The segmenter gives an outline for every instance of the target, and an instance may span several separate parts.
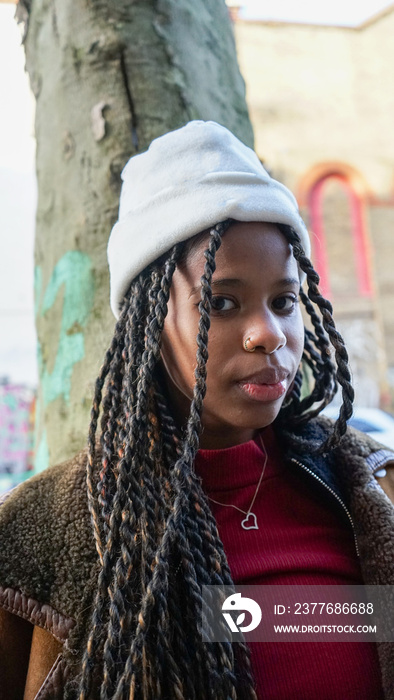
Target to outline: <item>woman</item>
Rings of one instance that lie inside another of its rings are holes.
[[[387,494],[392,494],[391,453],[356,432],[346,433],[353,397],[345,347],[333,321],[331,305],[318,291],[318,277],[309,260],[309,239],[292,194],[268,175],[255,154],[224,128],[212,122],[193,122],[154,141],[147,152],[131,159],[124,170],[119,219],[112,232],[108,248],[111,283],[111,305],[118,322],[95,389],[87,452],[30,480],[11,494],[0,510],[1,541],[0,550],[2,685],[8,698],[180,698],[201,700],[207,698],[394,698],[392,645],[362,644],[260,644],[203,642],[200,625],[202,586],[241,583],[394,583],[393,508]],[[336,424],[318,417],[340,384],[344,401]],[[302,393],[302,359],[313,385],[309,396]],[[385,466],[388,474],[378,481],[372,474]],[[310,320],[304,330],[299,300]],[[95,438],[101,410],[100,440]]]

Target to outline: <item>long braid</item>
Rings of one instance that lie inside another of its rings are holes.
[[[124,602],[128,594],[130,573],[136,565],[131,555],[138,521],[140,521],[139,534],[141,541],[141,557],[146,558],[147,535],[145,523],[147,507],[154,526],[153,496],[151,494],[151,483],[147,470],[141,482],[140,467],[147,452],[147,424],[145,418],[147,411],[147,387],[150,381],[153,367],[153,359],[151,349],[145,349],[150,341],[154,316],[152,307],[145,326],[146,340],[137,377],[135,406],[129,406],[130,414],[130,430],[123,457],[119,464],[118,487],[113,506],[115,516],[112,522],[113,526],[108,546],[113,548],[118,539],[122,542],[120,555],[116,561],[114,579],[111,586],[112,596],[107,640],[104,651],[104,685],[108,697],[111,697],[115,686],[119,659],[113,659],[113,649],[121,649],[120,638],[127,634],[131,621],[130,611],[126,609]],[[156,307],[156,299],[160,286],[164,287],[168,301],[170,283],[175,267],[176,249],[168,261],[162,281],[154,269],[151,276],[151,306]],[[128,491],[131,486],[133,499],[139,506],[139,512],[132,508]],[[136,374],[135,365],[130,370],[128,376]],[[164,324],[164,318],[162,313],[158,323]],[[129,397],[134,392],[129,390]],[[102,693],[103,700],[106,696]]]
[[[96,494],[94,493],[93,482],[93,475],[96,451],[96,444],[95,437],[99,415],[102,393],[106,377],[115,359],[117,369],[119,365],[119,356],[123,350],[124,336],[124,326],[127,309],[123,307],[123,311],[117,324],[111,345],[106,354],[103,365],[95,384],[95,390],[91,412],[91,419],[88,438],[88,465],[87,470],[88,502],[93,521],[96,540],[96,544],[100,560],[102,560],[102,545]],[[110,390],[104,400],[104,414],[110,402],[112,404],[112,395]]]
[[[123,386],[129,375],[128,370],[134,366],[141,354],[138,340],[141,335],[139,327],[140,318],[144,311],[144,292],[146,288],[146,282],[143,278],[135,281],[132,285],[126,302],[123,306],[120,318],[115,330],[114,341],[121,335],[122,341],[122,358],[125,369],[123,373]],[[84,655],[80,688],[80,698],[88,698],[91,691],[91,677],[99,644],[103,637],[103,628],[106,615],[106,598],[113,565],[112,559],[107,549],[104,555],[98,581],[91,628],[86,650]],[[112,431],[113,440],[117,429],[116,422],[122,423],[121,419],[107,414],[108,430],[104,428],[106,414],[104,409],[102,423],[103,432],[101,440],[103,448],[102,467],[97,489],[101,497],[105,494],[106,501],[102,508],[103,522],[107,525],[107,518],[112,506],[113,478],[108,478],[108,474],[113,473],[114,454],[119,458],[122,448],[113,446],[108,456],[108,432]],[[94,458],[95,440],[94,435],[97,423],[98,410],[95,406],[100,401],[94,400],[94,406],[95,412],[91,423],[89,438],[90,451],[93,455],[92,462]],[[103,367],[100,377],[104,380],[106,374],[110,373],[111,364],[107,362]],[[109,384],[116,383],[115,377],[109,374]],[[119,408],[123,405],[124,395],[120,395]],[[127,396],[133,393],[133,386],[131,382]],[[118,392],[124,394],[124,386]],[[90,489],[88,479],[88,494]]]
[[[105,493],[105,504],[103,498],[99,495],[104,523],[108,523],[111,508],[111,504],[108,498],[108,494],[113,493],[116,481],[114,472],[112,468],[111,459],[114,452],[119,454],[124,437],[118,429],[124,419],[124,394],[126,381],[124,377],[125,368],[138,365],[141,360],[143,340],[143,327],[139,322],[141,314],[144,310],[144,297],[147,286],[147,280],[137,279],[132,285],[127,296],[127,304],[124,305],[123,309],[129,305],[129,312],[125,320],[125,338],[133,340],[124,344],[120,360],[119,375],[114,376],[114,371],[109,379],[106,400],[103,405],[103,414],[101,426],[102,431],[101,445],[105,457],[100,475],[100,481],[98,485],[99,494]],[[133,405],[135,400],[135,392],[132,384],[131,391],[128,385],[127,395],[128,405]],[[107,408],[106,402],[109,398],[111,402]]]
[[[332,304],[322,296],[319,290],[319,277],[310,260],[306,257],[301,245],[299,237],[291,227],[283,225],[277,225],[292,246],[294,256],[302,270],[306,275],[308,290],[307,296],[302,290],[300,296],[311,319],[315,332],[315,338],[311,333],[307,338],[307,348],[309,348],[309,364],[315,359],[310,352],[310,342],[312,338],[319,353],[319,367],[315,374],[317,379],[315,389],[310,398],[299,404],[299,421],[305,422],[318,413],[332,398],[336,390],[336,386],[338,382],[342,389],[342,403],[338,419],[334,425],[333,432],[318,451],[325,452],[337,446],[341,438],[345,434],[347,427],[346,421],[351,417],[353,408],[354,394],[348,362],[348,356],[342,336],[336,329],[332,314]],[[314,411],[303,413],[312,401],[323,399],[323,403]],[[331,352],[324,330],[335,351],[336,371],[330,359]],[[317,315],[311,302],[317,305],[322,318],[322,323]]]
[[[140,653],[138,646],[138,639],[143,637],[144,629],[149,627],[150,617],[155,600],[155,588],[167,584],[167,560],[169,552],[168,548],[171,540],[184,541],[184,527],[181,515],[187,507],[185,493],[180,489],[176,497],[174,505],[174,523],[172,523],[172,514],[167,524],[167,529],[164,534],[162,543],[156,556],[156,565],[153,576],[152,584],[148,589],[148,595],[142,607],[139,626],[133,642],[130,656],[124,672],[131,673],[132,666]],[[205,388],[204,374],[206,370],[205,366],[207,358],[206,343],[207,337],[206,316],[201,315],[199,325],[196,375],[196,382],[183,453],[174,468],[174,477],[182,487],[185,478],[190,481],[190,467],[193,462],[198,443],[198,434],[201,427],[200,416]],[[189,586],[189,591],[200,601],[200,592],[195,580],[195,572],[192,551],[186,539],[186,545],[182,552],[185,569],[185,578]],[[213,276],[210,267],[206,264],[205,275]],[[120,687],[118,689],[119,697],[121,697]],[[173,526],[175,531],[171,532]]]
[[[117,323],[111,345],[107,352],[101,369],[95,385],[95,391],[91,413],[91,419],[88,440],[87,482],[88,504],[92,520],[97,550],[101,564],[103,564],[103,549],[101,525],[98,505],[99,501],[96,497],[93,486],[94,478],[94,469],[96,458],[96,445],[95,436],[100,409],[103,387],[114,360],[122,352],[124,344],[124,326],[128,307],[124,307]],[[91,678],[95,663],[98,645],[97,638],[95,631],[101,623],[100,606],[101,597],[99,588],[96,594],[93,616],[92,630],[89,636],[82,664],[82,676],[80,688],[80,700],[84,700],[89,697],[91,690]],[[103,462],[105,468],[107,463]]]
[[[179,649],[179,653],[175,653],[182,667],[185,681],[185,697],[191,700],[202,697],[203,691],[201,684],[202,679],[200,674],[197,678],[197,686],[191,677],[190,670],[193,661],[189,650],[193,645],[190,639],[190,630],[184,624],[184,611],[180,605],[177,581],[177,575],[182,565],[181,557],[176,552],[176,557],[170,572],[171,581],[168,605],[168,611],[174,627],[174,638]],[[170,463],[174,464],[181,455],[180,440],[177,427],[168,409],[166,400],[163,394],[157,389],[156,397],[159,409],[160,421],[162,432],[164,452]]]
[[[121,661],[121,646],[118,642],[124,620],[131,616],[131,609],[125,606],[123,588],[133,569],[128,556],[129,546],[121,546],[121,557],[116,560],[116,549],[120,531],[122,531],[121,540],[125,542],[126,536],[123,532],[127,519],[133,517],[122,507],[126,498],[128,479],[122,479],[121,467],[125,468],[125,445],[129,445],[127,434],[127,414],[132,408],[136,394],[133,376],[142,356],[143,332],[139,319],[145,311],[146,302],[147,280],[137,280],[130,293],[129,312],[125,329],[125,346],[123,357],[125,367],[121,389],[121,405],[124,415],[114,422],[108,422],[107,430],[102,433],[103,456],[109,452],[116,456],[118,461],[117,470],[111,468],[113,489],[106,489],[102,471],[101,480],[99,484],[100,493],[106,493],[106,498],[103,504],[103,518],[108,517],[106,558],[99,582],[102,588],[101,605],[105,606],[107,590],[110,596],[109,616],[101,610],[103,623],[105,621],[107,638],[104,648],[104,678],[101,690],[101,698],[111,697],[111,687],[117,666]],[[141,494],[134,481],[135,495],[133,502],[141,507]],[[119,582],[114,590],[111,580],[114,574]],[[116,428],[119,421],[120,429]]]
[[[156,295],[153,289],[150,298],[151,303],[145,331],[146,335],[145,354],[142,360],[145,371],[141,377],[138,393],[137,416],[140,420],[142,434],[146,430],[148,436],[154,432],[156,427],[152,412],[147,411],[148,404],[147,399],[149,390],[152,385],[154,367],[160,356],[160,346],[159,342],[165,319],[169,294],[169,286],[175,267],[175,261],[179,256],[179,248],[175,248],[174,253],[167,267],[167,271],[159,287]],[[142,585],[141,593],[145,595],[147,585],[151,578],[155,557],[154,535],[158,523],[165,519],[166,509],[161,492],[160,474],[156,474],[152,469],[152,482],[150,478],[150,472],[141,477],[146,493],[146,517],[143,524],[142,533],[142,556],[145,569],[141,579]],[[154,628],[156,654],[151,655],[150,664],[155,676],[153,692],[160,697],[163,670],[165,665],[179,695],[180,687],[178,664],[173,656],[166,654],[168,643],[168,621],[164,612],[158,614],[158,623]],[[146,647],[142,650],[146,659],[148,651]],[[153,441],[153,450],[158,447],[157,441]],[[144,428],[145,416],[147,416],[147,423]]]

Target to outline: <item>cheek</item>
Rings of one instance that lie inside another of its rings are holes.
[[[304,347],[304,337],[305,331],[301,314],[299,314],[298,322],[296,328],[294,328],[290,338],[289,345],[291,348],[294,359],[294,363],[297,368],[300,365],[303,353]]]
[[[296,349],[297,363],[298,365],[301,361],[302,357],[304,348],[304,329],[303,325],[301,325],[299,335],[297,336],[296,345]]]
[[[305,340],[305,332],[304,319],[303,321],[301,310],[299,310],[299,332],[298,334],[299,342],[300,362],[303,353]]]
[[[298,309],[295,317],[290,317],[288,321],[282,329],[287,339],[286,347],[292,356],[292,363],[298,367],[301,361],[304,347],[304,342],[305,332],[303,318],[300,310]]]
[[[226,374],[228,366],[232,367],[239,364],[239,357],[242,356],[242,340],[239,336],[236,328],[231,325],[224,324],[218,327],[214,325],[209,331],[208,354],[207,371],[208,369],[208,381],[210,385],[219,384],[223,374]]]
[[[197,349],[196,340],[197,331],[194,327],[193,320],[186,317],[181,313],[174,314],[169,312],[165,322],[162,335],[161,350],[161,357],[167,373],[171,378],[179,387],[186,388],[194,384],[194,373],[196,350]]]

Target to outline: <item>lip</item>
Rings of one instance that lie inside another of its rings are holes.
[[[273,385],[284,381],[289,376],[289,371],[283,367],[279,366],[277,367],[268,367],[264,368],[258,372],[248,375],[238,380],[238,383],[244,384],[245,383],[256,384],[260,385],[265,384]]]
[[[284,368],[279,367],[275,368],[266,368],[256,373],[250,375],[236,382],[240,388],[248,397],[258,401],[265,402],[273,401],[277,400],[283,396],[287,389],[287,379],[289,372]]]
[[[239,383],[240,389],[251,398],[258,401],[265,402],[275,401],[282,397],[286,391],[286,382],[284,381],[273,384],[267,384]]]

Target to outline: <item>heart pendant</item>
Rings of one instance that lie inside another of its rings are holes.
[[[257,519],[254,513],[250,512],[247,516],[241,523],[242,527],[246,530],[255,529],[259,529],[257,523]],[[248,523],[249,520],[249,525]]]

